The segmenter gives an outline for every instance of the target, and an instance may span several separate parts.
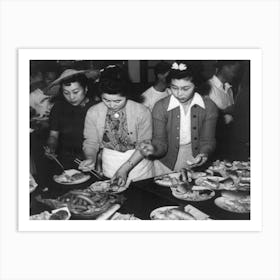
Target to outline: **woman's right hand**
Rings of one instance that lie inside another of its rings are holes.
[[[53,159],[53,157],[56,157],[55,150],[55,148],[50,146],[46,146],[45,149],[45,156],[50,159]]]
[[[83,171],[86,172],[91,171],[89,170],[95,169],[95,164],[94,160],[90,159],[86,159],[88,160],[84,160],[80,163],[78,168]]]

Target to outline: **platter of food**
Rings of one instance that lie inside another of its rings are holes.
[[[208,215],[191,205],[186,205],[185,207],[173,206],[166,206],[155,209],[150,213],[150,218],[153,220],[210,220],[210,219],[209,215]]]
[[[192,189],[188,190],[184,190],[176,188],[172,188],[172,195],[177,198],[181,200],[192,201],[203,201],[208,200],[215,196],[215,191],[208,188],[197,186],[193,186]]]
[[[52,212],[45,211],[41,212],[41,213],[30,216],[30,220],[69,220],[71,216],[69,209],[67,207],[63,207],[58,209],[57,209],[50,211]]]
[[[67,185],[71,185],[80,184],[85,182],[90,179],[90,175],[82,173],[82,172],[75,169],[68,169],[70,170],[65,170],[65,172],[59,175],[54,175],[53,177],[54,181],[60,184]]]
[[[236,189],[236,185],[233,179],[229,177],[227,178],[225,178],[217,176],[204,176],[206,177],[202,177],[195,180],[195,185],[204,187],[215,190],[219,190],[223,189],[230,190],[234,190]]]
[[[180,210],[178,206],[165,206],[153,210],[150,214],[150,215],[151,220],[195,220],[195,217],[192,215],[188,213],[183,210]]]
[[[172,185],[172,179],[175,179],[180,180],[181,178],[181,173],[179,172],[176,172],[172,173],[166,174],[159,176],[158,176],[154,178],[154,182],[158,185],[167,187],[171,187]]]
[[[135,214],[122,214],[118,212],[117,212],[109,219],[112,220],[141,220],[133,215]]]
[[[249,213],[250,211],[250,196],[239,192],[229,191],[223,191],[221,194],[222,196],[215,199],[214,203],[219,207],[227,211],[233,212],[236,213]]]
[[[40,196],[36,198],[38,201],[47,205],[53,208],[59,208],[63,206],[67,206],[73,218],[80,219],[96,219],[100,215],[110,209],[111,216],[114,214],[112,206],[117,204],[120,206],[114,208],[115,211],[117,211],[124,200],[123,197],[115,194],[111,194],[103,192],[93,192],[88,189],[84,190],[74,190],[70,191],[63,195],[55,199],[42,199]]]
[[[125,185],[121,187],[114,183],[110,183],[110,180],[105,180],[107,181],[99,181],[95,182],[91,185],[90,185],[89,189],[94,192],[106,192],[114,194],[115,193],[120,193],[124,191],[129,187]]]

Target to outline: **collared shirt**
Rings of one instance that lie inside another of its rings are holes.
[[[234,104],[233,94],[232,90],[232,86],[228,83],[223,84],[218,78],[215,74],[209,81],[211,86],[211,90],[210,91],[209,96],[214,103],[216,104],[219,109],[223,110],[230,106]]]
[[[158,91],[152,86],[146,90],[142,95],[142,96],[144,99],[143,105],[144,105],[150,109],[152,111],[153,108],[156,102],[168,96],[167,90],[162,92]]]
[[[195,93],[190,104],[186,113],[184,109],[182,104],[172,95],[170,99],[169,105],[167,111],[169,111],[175,108],[180,107],[180,142],[179,140],[180,145],[183,145],[191,143],[191,118],[190,114],[191,110],[191,107],[196,104],[205,109],[205,105],[203,100],[201,96],[197,93]]]

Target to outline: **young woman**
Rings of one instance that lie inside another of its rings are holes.
[[[87,97],[88,85],[88,80],[84,73],[86,71],[79,71],[71,69],[68,69],[63,72],[59,78],[52,83],[52,85],[60,84],[60,96],[50,112],[50,133],[48,138],[46,156],[57,153],[59,158],[66,168],[71,168],[76,167],[74,160],[76,158],[83,158],[83,153],[82,148],[84,124],[85,118],[87,111],[94,103]]]
[[[153,121],[153,133],[152,144],[148,143],[142,143],[140,149],[143,156],[156,158],[155,163],[155,171],[157,175],[169,172],[173,170],[177,171],[188,166],[196,166],[204,164],[215,148],[215,130],[218,113],[216,105],[207,96],[203,97],[199,93],[205,82],[198,68],[194,63],[182,62],[176,62],[172,64],[169,76],[169,84],[171,95],[161,100],[156,103],[152,113]]]
[[[80,165],[80,169],[84,171],[95,168],[96,164],[97,155],[102,149],[102,170],[105,176],[109,177],[120,186],[128,185],[131,180],[135,181],[153,176],[152,161],[144,160],[142,154],[136,149],[139,144],[144,141],[150,141],[152,136],[152,121],[150,111],[143,105],[128,99],[129,95],[128,82],[122,69],[116,66],[108,66],[101,74],[99,88],[102,102],[90,108],[86,116],[84,134],[85,139],[83,148],[86,158]]]

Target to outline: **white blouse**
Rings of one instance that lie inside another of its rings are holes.
[[[209,96],[214,103],[216,104],[219,109],[223,110],[230,106],[234,104],[234,100],[233,96],[232,87],[229,83],[225,83],[223,88],[223,83],[220,81],[216,75],[214,75],[209,81],[211,86],[211,90],[210,91]]]
[[[205,109],[205,105],[203,100],[201,96],[197,93],[195,93],[193,97],[189,107],[186,113],[185,112],[182,104],[172,95],[170,99],[169,105],[167,111],[169,111],[175,108],[180,107],[180,142],[179,140],[180,145],[185,145],[191,143],[191,110],[192,106],[196,104]]]

